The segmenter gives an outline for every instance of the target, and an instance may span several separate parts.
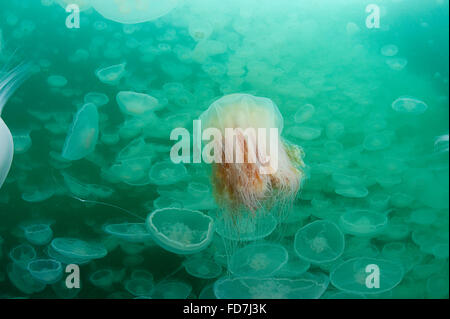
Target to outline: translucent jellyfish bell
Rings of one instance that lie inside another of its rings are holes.
[[[45,245],[50,242],[53,236],[53,232],[49,225],[47,224],[33,224],[26,226],[24,229],[24,233],[25,237],[31,244],[40,246]]]
[[[186,209],[170,208],[164,208],[152,212],[147,218],[146,224],[155,242],[165,249],[176,254],[191,254],[199,252],[207,248],[213,238],[214,232],[214,223],[212,218],[199,211],[195,211]]]
[[[22,131],[13,131],[12,134],[14,145],[14,153],[17,154],[21,154],[25,153],[31,148],[32,144],[32,140],[30,136],[30,132],[25,130],[20,130]]]
[[[398,52],[399,51],[397,46],[392,44],[388,44],[390,45],[386,45],[381,48],[381,53],[383,56],[387,56],[390,57],[395,56]]]
[[[123,63],[115,65],[99,69],[95,73],[99,80],[103,83],[111,85],[116,85],[118,84],[125,73],[126,63]]]
[[[143,115],[158,109],[159,103],[157,99],[149,95],[145,94],[128,91],[121,91],[116,95],[116,100],[121,110],[125,114],[135,116]]]
[[[235,276],[260,277],[265,277],[269,276],[281,268],[288,260],[288,252],[282,245],[269,243],[258,243],[254,244],[251,244],[237,250],[231,258],[228,268]]]
[[[177,6],[179,0],[149,0],[145,1],[137,0],[91,0],[90,2],[94,9],[104,17],[109,20],[110,20],[125,24],[135,24],[154,20],[168,13]]]
[[[152,299],[186,299],[190,294],[193,288],[189,284],[179,281],[172,280],[170,281],[163,281],[157,284],[152,292]]]
[[[311,223],[298,230],[295,236],[294,245],[295,251],[300,258],[312,263],[325,263],[334,261],[341,256],[344,251],[345,241],[342,231],[332,222],[324,220],[320,220]]]
[[[395,100],[392,104],[392,106],[393,110],[399,113],[421,114],[425,112],[428,108],[427,104],[413,97],[407,96],[402,96]]]
[[[149,173],[149,177],[152,184],[161,185],[169,185],[177,183],[185,179],[188,175],[186,167],[182,163],[176,164],[170,161],[159,162],[154,164],[151,168]]]
[[[84,102],[87,103],[92,103],[99,107],[104,105],[108,103],[109,101],[109,99],[107,95],[103,93],[97,92],[88,92],[84,97]]]
[[[154,285],[153,281],[147,279],[139,278],[137,279],[131,279],[126,281],[125,284],[125,289],[130,293],[135,296],[151,296],[152,290],[153,292]]]
[[[47,78],[47,82],[51,87],[60,88],[66,86],[67,82],[68,82],[66,78],[64,76],[58,75],[52,75]]]
[[[102,258],[107,255],[107,251],[105,247],[101,244],[97,243],[92,243],[84,241],[79,239],[73,238],[56,238],[51,241],[50,247],[59,255],[64,259],[59,261],[66,263],[78,263],[76,262],[64,262],[69,260],[74,261],[88,262],[90,260]]]
[[[83,158],[94,151],[97,143],[99,132],[99,114],[96,105],[90,103],[84,105],[75,115],[64,145],[62,153],[62,157],[68,160],[78,160]]]
[[[62,278],[63,271],[61,263],[59,261],[52,259],[35,259],[28,264],[28,269],[31,275],[37,280],[46,284],[54,284]]]
[[[92,284],[96,287],[104,289],[108,289],[109,288],[113,285],[114,279],[114,272],[110,269],[99,269],[90,275],[89,279]]]
[[[146,242],[152,239],[151,235],[146,227],[145,223],[123,223],[119,224],[110,224],[105,226],[104,231],[109,234],[118,238],[131,242]]]
[[[222,272],[222,267],[213,261],[207,258],[199,256],[194,256],[191,258],[189,258],[183,262],[183,266],[184,266],[187,273],[194,277],[204,279],[210,279],[217,278]]]
[[[345,233],[354,235],[355,236],[370,237],[382,232],[387,225],[388,221],[386,214],[364,210],[350,210],[340,216],[339,223],[342,229]]]

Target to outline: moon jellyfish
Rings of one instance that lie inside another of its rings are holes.
[[[315,111],[315,107],[311,104],[306,104],[302,106],[295,112],[294,119],[295,122],[300,124],[305,122],[307,121],[314,115]]]
[[[213,164],[213,183],[216,199],[218,204],[230,218],[236,220],[244,212],[250,212],[256,217],[263,216],[265,211],[269,211],[275,206],[279,207],[279,216],[286,213],[300,188],[305,176],[303,172],[303,151],[297,146],[281,140],[280,135],[283,128],[283,118],[277,107],[270,99],[244,94],[231,94],[223,97],[211,104],[209,108],[199,116],[203,129],[209,128],[221,137],[213,140],[215,162]],[[254,131],[258,131],[258,140]],[[261,212],[258,216],[254,212]],[[267,141],[270,134],[270,143]]]
[[[395,56],[398,52],[398,48],[396,45],[390,44],[388,45],[386,45],[381,48],[381,54],[384,56],[390,57]]]
[[[47,224],[33,224],[26,226],[24,229],[24,233],[25,237],[30,243],[34,245],[41,246],[45,245],[49,243],[53,236],[53,232],[49,225]]]
[[[157,99],[149,95],[145,94],[128,91],[120,91],[116,96],[116,100],[121,110],[124,114],[135,116],[143,115],[158,109],[159,103]]]
[[[125,24],[135,24],[154,20],[168,13],[177,6],[179,0],[149,0],[145,1],[137,0],[91,0],[90,2],[94,9],[106,19]]]
[[[154,299],[187,299],[190,294],[192,290],[192,287],[184,282],[171,280],[172,281],[163,281],[159,283],[155,286],[151,296]]]
[[[14,154],[21,154],[25,153],[31,148],[32,144],[32,139],[31,139],[29,131],[14,131],[13,133],[12,131],[12,136],[14,144]]]
[[[45,185],[45,186],[34,189],[27,191],[22,194],[22,199],[27,202],[33,203],[40,202],[44,201],[52,197],[55,193],[55,191],[51,186]]]
[[[373,133],[366,136],[364,140],[363,145],[364,149],[368,150],[369,151],[377,151],[382,150],[387,148],[391,145],[391,141],[389,136],[390,135],[385,132],[382,132],[378,133]]]
[[[199,252],[205,249],[209,245],[213,238],[214,232],[214,222],[212,218],[199,211],[195,211],[186,209],[170,208],[165,208],[153,211],[147,218],[146,223],[149,230],[152,235],[155,242],[163,248],[171,252],[178,254],[191,254]]]
[[[140,278],[136,279],[130,279],[125,282],[125,289],[130,293],[135,296],[150,296],[153,290],[154,286],[154,284],[152,280],[151,280]]]
[[[398,57],[396,58],[388,58],[386,61],[386,63],[392,70],[399,71],[403,70],[407,65],[408,64],[408,60],[406,58]]]
[[[26,79],[30,71],[30,65],[26,64],[22,64],[4,74],[0,74],[0,116],[4,107],[10,97]],[[14,150],[14,144],[12,135],[9,129],[1,117],[0,118],[0,188],[1,188],[9,172],[12,162]]]
[[[114,279],[114,272],[110,269],[99,269],[90,275],[89,280],[93,286],[103,289],[107,289],[109,288],[113,285]]]
[[[322,133],[322,128],[316,126],[312,126],[303,125],[299,126],[294,126],[287,129],[287,134],[292,137],[298,139],[305,141],[309,141],[314,140],[320,137]]]
[[[340,290],[351,293],[374,294],[385,292],[390,290],[397,286],[403,278],[404,272],[402,266],[394,262],[382,259],[362,257],[358,257],[346,261],[336,266],[330,273],[330,280],[333,285]],[[373,264],[378,268],[379,282],[379,287],[367,285],[368,277],[374,271]]]
[[[95,92],[88,92],[84,97],[84,101],[87,105],[87,103],[92,103],[99,107],[105,105],[109,102],[109,99],[107,95],[103,93]]]
[[[201,41],[205,40],[209,38],[213,31],[213,27],[209,22],[205,21],[201,21],[197,19],[193,19],[189,24],[188,31],[189,31],[189,35],[196,41]]]
[[[311,223],[298,230],[295,236],[294,247],[296,254],[302,259],[312,263],[325,263],[334,261],[342,255],[345,245],[345,240],[342,231],[332,222],[324,220],[320,220]]]
[[[98,243],[89,242],[74,238],[54,238],[50,244],[50,247],[57,255],[62,257],[62,260],[55,258],[60,261],[67,264],[74,263],[79,264],[86,263],[94,259],[104,258],[107,254],[107,250],[102,244]]]
[[[207,258],[199,256],[194,256],[189,258],[183,262],[183,266],[184,266],[187,273],[194,277],[204,279],[210,279],[217,278],[222,272],[222,267],[213,261]]]
[[[235,252],[231,257],[228,267],[229,271],[236,276],[261,277],[265,277],[269,276],[281,268],[288,260],[288,252],[282,245],[269,243],[258,243],[254,244],[251,244],[237,250]]]
[[[151,168],[149,173],[150,183],[158,185],[170,185],[175,184],[187,178],[188,175],[186,167],[182,164],[175,164],[170,161],[159,162],[154,164]]]
[[[6,268],[8,277],[13,285],[24,294],[30,294],[38,293],[42,291],[46,288],[46,284],[40,281],[36,280],[26,268],[27,267],[22,267],[15,263],[9,263]]]
[[[24,269],[26,269],[28,263],[36,258],[36,251],[31,245],[27,244],[22,244],[15,247],[10,251],[9,256],[13,263],[20,267]]]
[[[100,69],[98,69],[95,73],[98,78],[102,83],[110,85],[117,85],[120,81],[123,76],[124,76],[125,72],[126,63],[122,63],[120,64],[114,65]]]
[[[362,185],[351,185],[347,186],[340,186],[335,189],[336,194],[337,194],[344,197],[351,198],[363,198],[367,196],[369,192],[367,188]]]
[[[449,146],[449,134],[445,134],[437,137],[436,138],[434,142],[434,151],[437,152],[449,152],[450,147]]]
[[[28,269],[31,275],[37,280],[46,284],[54,284],[62,278],[63,272],[62,266],[60,262],[56,260],[50,259],[35,259],[28,264]]]
[[[345,233],[350,234],[355,236],[370,237],[382,232],[387,225],[388,219],[386,215],[381,213],[364,210],[352,210],[347,212],[340,216],[339,223],[342,229]]]
[[[120,224],[110,224],[105,226],[104,229],[105,232],[111,235],[129,242],[145,242],[152,239],[151,235],[146,227],[145,223],[124,223]]]
[[[221,278],[214,283],[214,293],[218,299],[318,299],[324,293],[328,286],[329,280],[325,274],[321,273],[306,273],[295,279],[263,278],[250,278],[246,277],[228,278]]]
[[[427,104],[413,97],[406,96],[402,96],[395,100],[392,104],[392,109],[397,112],[400,113],[421,114],[425,112],[428,108]]]
[[[274,273],[274,276],[280,278],[296,278],[303,274],[307,272],[311,265],[310,263],[302,259],[297,258],[295,259],[291,259],[291,257],[290,257],[287,263],[284,264],[279,270]]]
[[[99,116],[97,108],[93,103],[86,104],[76,113],[68,134],[65,141],[62,153],[62,157],[68,160],[78,160],[83,158],[94,151],[98,138],[99,132],[98,128],[99,124]]]
[[[58,75],[52,75],[47,78],[47,83],[51,86],[56,88],[60,88],[66,86],[67,82],[68,82],[66,78],[64,76]]]

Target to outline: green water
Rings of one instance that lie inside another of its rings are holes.
[[[290,298],[448,298],[449,261],[449,131],[448,0],[319,0],[315,1],[197,0],[173,1],[174,8],[162,8],[161,17],[138,24],[122,24],[124,18],[151,18],[158,5],[112,16],[103,13],[102,0],[71,1],[87,7],[80,12],[80,28],[67,28],[65,6],[70,0],[10,0],[0,2],[0,67],[6,66],[0,76],[22,61],[30,62],[29,77],[8,100],[1,116],[14,137],[14,159],[7,178],[0,190],[0,298]],[[303,149],[306,179],[284,219],[260,214],[227,228],[216,197],[210,165],[203,163],[170,164],[170,150],[176,141],[170,140],[171,130],[182,126],[192,133],[193,123],[215,100],[232,93],[245,93],[273,100],[284,119],[282,137]],[[176,214],[163,216],[172,238],[185,245],[201,237],[205,245],[188,253],[185,246],[173,248],[148,229],[147,215],[166,207],[184,208],[170,211],[184,215],[193,210],[201,212],[184,220]],[[146,103],[124,111],[117,96],[121,90],[147,94]],[[77,125],[89,127],[73,143],[81,159],[61,158],[69,135]],[[66,289],[66,264],[79,264],[81,288]],[[87,116],[93,123],[73,124],[90,100],[89,92],[99,92]],[[366,25],[368,4],[376,4],[380,10],[379,26]],[[38,259],[51,259],[43,268],[53,266],[54,281],[32,270],[43,267]],[[107,224],[146,223],[117,231],[108,231]],[[103,80],[98,71],[116,65],[120,71]],[[65,238],[76,238],[91,244],[70,246]],[[242,229],[250,225],[256,231],[247,237]],[[208,230],[205,221],[211,221],[212,228]],[[378,271],[380,280],[373,279]]]

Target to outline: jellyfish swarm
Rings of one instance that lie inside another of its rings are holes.
[[[300,148],[287,142],[281,140],[280,135],[283,128],[283,119],[277,107],[270,99],[246,94],[231,94],[223,97],[213,103],[200,117],[202,128],[214,128],[220,131],[222,137],[213,141],[216,160],[213,164],[213,172],[212,176],[216,200],[221,208],[236,222],[237,217],[242,216],[242,212],[249,212],[251,216],[255,217],[259,214],[266,212],[277,206],[280,213],[288,211],[286,209],[294,199],[301,186],[304,176],[303,170],[304,164],[302,158],[303,153]],[[277,129],[276,143],[272,143],[272,136],[269,151],[269,143],[262,143],[260,138],[254,135],[242,133],[248,129],[252,129],[259,134],[259,129],[264,129],[272,135],[273,129]],[[243,162],[236,161],[238,153],[243,154]],[[269,161],[263,161],[264,155],[269,155]],[[277,158],[278,162],[274,165],[273,159]],[[235,133],[230,136],[229,129]],[[230,144],[234,149],[230,149]],[[219,150],[218,155],[215,150]]]

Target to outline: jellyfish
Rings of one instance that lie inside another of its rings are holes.
[[[231,257],[228,268],[231,273],[236,276],[255,277],[266,277],[271,275],[280,269],[284,265],[288,262],[288,252],[282,245],[271,243],[257,243],[255,244],[251,244],[237,250],[235,252]]]
[[[125,288],[128,292],[137,297],[140,296],[150,296],[152,292],[154,287],[154,283],[153,280],[150,280],[142,278],[133,278],[135,279],[130,279],[125,282]]]
[[[277,107],[270,99],[244,94],[232,94],[223,97],[213,103],[200,117],[202,128],[212,128],[214,134],[220,136],[219,140],[214,139],[212,143],[214,147],[213,182],[215,196],[219,206],[233,219],[243,215],[242,212],[248,212],[256,217],[255,212],[263,213],[271,210],[276,206],[280,207],[280,215],[289,210],[291,204],[300,188],[305,176],[303,170],[304,164],[302,159],[303,151],[295,145],[280,139],[280,135],[283,128],[283,119]],[[267,142],[269,135],[270,130],[270,143]],[[255,136],[258,130],[258,142]]]
[[[10,258],[13,262],[15,264],[19,267],[25,270],[29,262],[35,259],[37,255],[35,250],[31,245],[27,244],[22,244],[15,247],[10,251],[9,256]]]
[[[25,227],[24,229],[24,233],[25,237],[30,243],[34,245],[41,246],[45,245],[49,243],[53,236],[53,232],[49,224],[43,223],[35,223],[37,224],[32,224]]]
[[[387,226],[388,220],[387,216],[385,214],[371,211],[367,210],[362,210],[359,209],[355,210],[351,210],[341,215],[339,221],[341,228],[345,233],[363,237],[371,237],[381,232]]]
[[[288,128],[286,134],[293,137],[294,138],[299,139],[305,141],[309,141],[314,140],[320,137],[322,133],[322,128],[318,127],[319,126],[305,125],[302,125],[298,126],[293,126]]]
[[[25,153],[31,148],[32,144],[32,140],[30,136],[30,132],[26,130],[23,130],[19,131],[14,131],[13,130],[12,135],[14,146],[14,154],[21,154]]]
[[[0,116],[5,105],[10,97],[26,79],[30,72],[31,66],[28,64],[21,64],[4,74],[0,75]],[[9,172],[12,162],[14,150],[14,143],[12,135],[9,129],[1,117],[0,118],[0,188],[1,188]]]
[[[202,212],[185,209],[175,208],[166,208],[156,210],[148,215],[146,222],[148,228],[153,237],[154,241],[164,249],[177,254],[191,254],[199,252],[207,248],[213,239],[214,231],[214,222],[212,218]]]
[[[154,20],[168,13],[178,5],[179,0],[152,0],[148,1],[134,0],[91,0],[90,2],[94,9],[106,19],[125,24],[135,24]]]
[[[126,63],[122,63],[120,64],[114,65],[100,69],[98,69],[95,73],[99,80],[103,83],[110,85],[117,85],[120,81],[123,76],[124,76],[125,72]]]
[[[302,105],[296,112],[294,116],[294,121],[299,124],[303,123],[307,121],[314,115],[315,111],[315,107],[311,104],[304,104],[306,105]]]
[[[93,286],[103,289],[107,289],[109,288],[113,285],[114,279],[114,272],[110,269],[99,269],[90,275],[89,280]]]
[[[204,257],[195,255],[193,257],[189,258],[183,262],[183,266],[184,266],[187,273],[194,277],[204,279],[211,279],[219,277],[222,272],[222,267],[214,261]]]
[[[392,104],[392,109],[397,112],[399,113],[420,114],[424,113],[428,108],[427,104],[426,104],[422,101],[410,96],[402,96],[395,100]]]
[[[27,268],[31,275],[37,280],[46,284],[54,284],[62,278],[63,272],[62,266],[60,262],[56,260],[52,259],[36,259],[29,262]]]
[[[150,170],[149,175],[150,180],[152,184],[161,185],[168,185],[175,184],[187,178],[188,175],[186,167],[182,164],[175,164],[169,161],[159,162],[154,164]]]
[[[108,103],[109,101],[109,99],[107,95],[103,93],[97,92],[88,92],[84,97],[84,101],[87,105],[87,103],[92,103],[99,107],[104,105]]]
[[[150,112],[152,112],[158,109],[160,105],[157,99],[149,95],[145,94],[127,91],[122,91],[117,94],[116,99],[121,111],[125,114],[129,115],[136,116],[144,115]]]
[[[210,23],[206,21],[202,21],[197,19],[193,19],[189,24],[188,31],[189,29],[189,35],[196,41],[203,41],[209,38],[213,31],[213,27]]]
[[[47,78],[47,82],[51,87],[60,88],[66,86],[67,82],[68,82],[66,78],[64,76],[58,75],[52,75]]]
[[[381,54],[384,56],[390,57],[395,56],[398,52],[398,48],[396,45],[390,44],[388,45],[386,45],[381,48]]]
[[[60,237],[58,238],[54,238],[50,244],[48,251],[49,256],[60,261],[65,264],[69,264],[73,263],[78,264],[84,264],[94,259],[102,258],[107,255],[107,251],[105,247],[99,243],[89,242],[76,238]]]
[[[65,141],[62,153],[62,157],[68,160],[79,160],[85,157],[94,151],[97,143],[99,132],[98,125],[99,127],[99,114],[96,105],[90,103],[86,104],[76,113],[68,134]]]
[[[145,242],[151,240],[151,236],[146,227],[145,223],[124,223],[120,224],[109,224],[104,227],[104,231],[109,234],[118,238],[131,242]]]
[[[334,261],[342,255],[345,245],[345,241],[343,233],[333,222],[325,220],[320,220],[311,223],[298,230],[295,236],[294,245],[295,251],[300,258],[308,262],[317,264],[330,262]]]
[[[402,266],[397,263],[385,259],[362,257],[356,257],[348,260],[336,266],[330,273],[330,281],[336,288],[342,291],[353,293],[372,294],[376,294],[388,291],[398,285],[403,278],[404,272]],[[367,280],[369,274],[374,271],[373,268],[366,268],[369,266],[374,266],[378,267],[379,280],[380,284],[379,287],[373,287],[366,284]]]
[[[408,64],[408,60],[405,58],[400,57],[397,57],[393,58],[388,58],[386,61],[386,63],[389,67],[390,68],[395,71],[400,71],[404,69],[407,65]]]

